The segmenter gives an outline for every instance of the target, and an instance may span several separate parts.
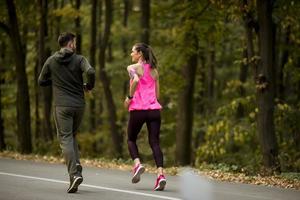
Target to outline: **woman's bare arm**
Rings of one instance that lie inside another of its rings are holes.
[[[131,79],[135,78],[134,77],[134,75],[136,72],[137,74],[139,70],[137,70],[141,67],[139,63],[134,64],[130,65],[127,67],[127,69],[128,73]]]
[[[141,76],[140,71],[140,70],[142,66],[138,63],[137,64],[129,65],[127,68],[128,72],[133,74],[131,74],[132,77],[131,78],[133,79],[129,89],[129,96],[133,96],[136,89],[136,87],[139,81],[139,77]]]
[[[133,80],[130,86],[129,92],[129,96],[133,97],[134,93],[135,93],[136,87],[139,81],[139,78],[137,74],[134,74]]]

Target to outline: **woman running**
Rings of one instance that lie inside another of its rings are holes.
[[[141,175],[145,170],[144,166],[141,163],[138,148],[136,143],[138,135],[144,123],[146,123],[148,132],[148,138],[153,154],[154,159],[157,167],[157,177],[154,190],[164,190],[166,183],[166,179],[163,173],[163,156],[159,142],[161,119],[160,109],[162,108],[158,101],[159,97],[159,76],[157,68],[157,61],[150,46],[143,43],[138,43],[133,46],[131,54],[132,62],[137,63],[126,67],[131,78],[130,81],[130,88],[129,93],[124,102],[125,107],[127,107],[130,113],[127,132],[128,134],[128,139],[127,141],[130,154],[134,162],[132,183],[139,183]]]

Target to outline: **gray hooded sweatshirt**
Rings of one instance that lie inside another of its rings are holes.
[[[90,90],[94,87],[95,79],[95,70],[90,65],[86,58],[80,55],[75,54],[74,52],[67,48],[63,48],[57,52],[46,60],[39,76],[38,82],[40,86],[47,86],[52,84],[53,88],[54,105],[57,106],[78,107],[82,107],[85,105],[84,98],[84,93],[83,74],[85,71],[87,78],[86,89]]]

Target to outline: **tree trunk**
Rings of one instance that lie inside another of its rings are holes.
[[[248,64],[243,62],[241,66],[240,71],[239,80],[243,83],[245,83],[247,79],[248,73]],[[243,51],[242,58],[244,61],[245,57],[247,60],[247,49],[244,49]],[[244,91],[240,91],[241,96],[245,95],[245,91],[243,90]]]
[[[123,0],[124,4],[123,22],[123,25],[124,29],[127,29],[128,23],[129,13],[131,4],[130,0]],[[125,34],[122,37],[122,44],[123,54],[123,58],[126,59],[129,53],[127,52],[129,51],[127,45],[127,38]],[[123,84],[123,96],[126,96],[128,91],[129,85],[127,80],[125,80]]]
[[[43,130],[44,136],[47,140],[48,141],[53,141],[54,137],[52,123],[51,109],[52,107],[52,86],[50,86],[45,88],[44,89],[43,93],[44,111],[44,115]],[[51,51],[48,47],[46,50],[46,57],[52,56],[51,55]]]
[[[97,14],[97,0],[91,0],[92,9],[91,10],[91,36],[90,41],[91,39],[90,46],[90,63],[96,70],[96,60],[95,62],[96,51],[97,37],[96,39],[97,29],[97,24],[96,20]],[[90,111],[89,113],[90,127],[90,132],[95,132],[96,128],[96,113],[95,98],[91,98],[90,101],[89,107]]]
[[[194,45],[194,52],[187,56],[187,63],[183,66],[182,70],[183,80],[185,80],[184,85],[179,94],[178,113],[177,119],[176,146],[176,160],[177,164],[182,165],[189,165],[191,162],[191,141],[193,125],[194,103],[194,93],[195,75],[196,73],[198,56],[197,51],[198,48],[197,43],[198,43],[196,35],[193,35],[185,38],[192,40],[192,44]],[[187,33],[188,36],[192,34]]]
[[[295,148],[299,153],[300,149],[300,135],[299,131],[294,131],[293,136],[294,143],[296,148]],[[300,102],[300,80],[298,80],[293,89],[295,92],[297,96],[296,101],[297,103]],[[297,54],[297,56],[295,63],[295,67],[299,69],[296,70],[300,70],[299,67],[300,69],[300,58]],[[289,75],[287,78],[287,80],[289,76],[290,77]]]
[[[296,95],[296,102],[300,102],[300,80],[298,80],[295,85],[295,86],[292,87],[291,90],[295,91]],[[295,66],[298,71],[300,67],[300,58],[297,54],[297,58],[296,56],[295,61],[296,59],[295,64],[296,62]],[[289,79],[290,76],[287,76],[290,74],[287,74],[286,77],[287,80],[285,81],[289,83],[290,82]]]
[[[82,46],[81,41],[82,41],[81,30],[81,20],[79,15],[77,18],[76,16],[75,23],[76,39],[76,52],[79,54],[81,54],[81,44]],[[75,6],[75,10],[76,9],[78,13],[80,13],[81,1],[82,0],[76,0]]]
[[[255,26],[256,22],[254,21],[253,14],[253,10],[251,9],[253,5],[249,5],[248,0],[243,0],[241,8],[241,11],[243,15],[244,26],[246,34],[245,33],[246,43],[246,48],[243,52],[243,58],[246,58],[247,63],[242,63],[240,74],[240,80],[243,84],[246,81],[248,72],[248,68],[250,68],[251,69],[253,74],[254,80],[256,80],[257,74],[257,63],[253,56],[255,55],[254,50],[253,40],[254,40],[253,30]],[[236,117],[238,118],[238,119],[243,117],[244,115],[243,110],[244,110],[239,103]],[[240,95],[243,97],[245,92],[243,87],[241,87],[240,90]]]
[[[281,59],[279,63],[278,72],[277,71],[278,76],[277,89],[277,97],[278,99],[283,101],[284,99],[285,94],[284,77],[284,66],[287,64],[289,56],[289,48],[291,44],[290,43],[291,26],[289,25],[288,25],[285,31],[284,37],[282,43],[284,45],[282,54]]]
[[[141,35],[141,42],[148,44],[149,44],[150,32],[150,0],[140,0],[141,6],[141,30],[142,28]]]
[[[130,4],[131,6],[130,0],[123,0],[124,5],[123,22],[123,27],[126,31],[127,30],[128,22],[129,13],[130,9]],[[122,36],[122,46],[123,54],[123,58],[126,58],[128,55],[127,38],[126,34],[125,34],[123,35]]]
[[[199,92],[199,95],[201,99],[200,100],[200,104],[199,106],[200,110],[198,111],[203,112],[204,112],[205,100],[205,91],[206,83],[206,79],[205,70],[206,72],[205,65],[205,60],[204,51],[202,48],[200,58],[201,64],[200,73],[199,75],[202,88],[201,89]]]
[[[246,30],[246,36],[245,34],[247,46],[247,63],[253,72],[254,76],[254,81],[256,81],[257,73],[257,63],[255,59],[254,58],[255,55],[253,41],[254,40],[253,29],[257,26],[257,22],[255,22],[253,15],[252,10],[249,10],[249,7],[251,7],[251,5],[249,5],[248,0],[243,0],[242,7],[243,18],[245,30]]]
[[[4,121],[2,115],[2,86],[4,83],[4,78],[2,77],[1,76],[4,72],[3,66],[2,65],[4,65],[5,49],[5,44],[4,42],[0,42],[0,64],[1,62],[0,67],[0,151],[5,150],[6,148],[5,138],[4,127]]]
[[[198,95],[197,94],[197,99],[195,99],[195,107],[194,112],[201,116],[204,116],[205,114],[205,88],[206,84],[205,67],[205,57],[204,50],[202,47],[199,51],[198,56],[199,67],[197,68],[196,77],[198,84],[198,88],[195,84]],[[200,145],[204,143],[205,141],[205,131],[203,130],[199,130],[196,132],[196,136],[192,139],[193,141],[193,143],[194,149],[198,149]]]
[[[296,102],[300,102],[300,80],[298,80],[295,86],[295,89],[294,89],[297,96],[297,98]],[[296,59],[296,63],[295,67],[298,68],[299,71],[300,65],[300,57],[297,57]],[[286,76],[289,77],[291,76]],[[286,82],[288,82],[287,80]]]
[[[274,97],[275,89],[274,72],[275,72],[273,60],[274,61],[273,49],[274,47],[274,37],[272,25],[272,0],[262,0],[259,2],[257,2],[257,8],[259,28],[259,38],[260,62],[260,66],[258,69],[258,75],[256,85],[257,90],[258,116],[257,121],[259,138],[262,150],[263,156],[263,163],[265,168],[270,172],[279,170],[278,150],[276,138],[275,134],[274,119]]]
[[[196,107],[195,106],[196,112],[197,113],[203,113],[205,109],[205,93],[206,83],[205,64],[205,56],[204,49],[200,49],[202,50],[199,50],[198,57],[199,66],[197,70],[196,75],[197,82],[199,82],[199,87],[197,87],[197,94],[198,92],[197,98],[195,103]]]
[[[48,2],[47,0],[39,0],[40,21],[39,32],[39,46],[38,53],[39,61],[38,59],[39,73],[41,70],[43,65],[46,60],[47,55],[46,50],[46,38],[48,34],[47,25]],[[43,133],[41,139],[44,141],[52,141],[53,139],[51,120],[51,111],[52,91],[52,87],[50,86],[51,87],[47,87],[43,90],[41,90],[41,92],[43,100],[43,112],[42,129]]]
[[[25,51],[22,45],[21,38],[19,31],[19,28],[14,1],[10,0],[6,0],[7,7],[10,27],[10,36],[15,57],[16,65],[17,90],[17,130],[18,144],[18,148],[21,153],[32,153],[31,130],[30,108],[29,95],[27,75],[25,69]]]
[[[214,97],[214,91],[215,73],[215,46],[214,42],[210,41],[209,40],[209,44],[208,61],[208,97],[211,99],[215,98]]]
[[[58,38],[60,34],[60,28],[61,16],[56,16],[55,19],[55,31],[54,38],[55,36],[54,40],[55,39],[54,41],[58,40]],[[58,9],[59,7],[59,5],[58,0],[54,0],[54,9]],[[64,0],[61,0],[60,8],[63,8],[64,6]]]
[[[52,35],[53,39],[53,41],[57,41],[59,36],[61,33],[61,27],[60,29],[61,23],[61,18],[63,17],[59,16],[56,16],[54,20],[54,34]],[[54,9],[60,9],[58,8],[62,9],[64,6],[64,2],[65,4],[64,0],[54,0]],[[51,99],[52,101],[52,97],[51,95]],[[51,127],[55,127],[55,123],[54,126]],[[52,90],[52,85],[51,88]],[[51,94],[52,96],[52,93]]]
[[[3,79],[0,78],[0,151],[5,150],[6,148],[5,138],[4,129],[4,121],[2,115],[2,105],[1,101],[2,97],[2,89],[1,89],[2,87],[3,81],[4,83]],[[1,74],[4,71],[0,69]]]
[[[248,63],[242,62],[240,68],[240,72],[239,79],[241,83],[242,84],[244,84],[246,82],[248,74]],[[244,108],[242,104],[240,103],[239,102],[237,109],[236,118],[239,119],[243,118],[244,116]],[[244,97],[245,95],[245,89],[243,85],[241,85],[240,84],[239,89],[238,87],[240,97]],[[244,49],[243,52],[242,60],[247,59],[247,49]]]
[[[130,0],[123,0],[124,5],[123,20],[123,27],[126,32],[127,32],[128,25],[128,21],[131,5],[132,7],[132,1]],[[130,50],[128,46],[128,38],[126,34],[123,34],[122,37],[122,45],[123,55],[123,59],[127,59]],[[123,97],[126,97],[128,93],[129,84],[128,80],[124,80],[123,85]],[[122,124],[126,124],[127,118],[127,112],[123,112],[125,113],[121,116],[121,122]]]
[[[188,165],[191,163],[192,153],[192,148],[191,150],[192,142],[192,136],[194,116],[194,90],[195,82],[198,60],[199,47],[197,34],[195,32],[195,24],[196,18],[203,14],[205,10],[209,7],[210,3],[209,1],[203,8],[200,12],[193,10],[192,6],[187,15],[183,16],[182,21],[186,27],[184,32],[182,33],[184,40],[182,49],[186,49],[184,48],[189,45],[190,51],[182,51],[186,53],[182,57],[186,59],[186,64],[182,66],[183,85],[179,93],[179,98],[177,116],[177,121],[176,125],[177,129],[176,134],[176,160],[177,164],[182,165]],[[187,2],[191,5],[195,2],[191,0]]]
[[[122,136],[120,132],[120,128],[117,124],[117,118],[116,107],[113,99],[112,92],[110,88],[110,79],[107,74],[105,70],[105,54],[109,40],[110,32],[112,23],[113,13],[113,4],[111,0],[105,0],[105,26],[102,39],[101,40],[100,51],[99,56],[100,54],[100,69],[99,71],[100,79],[102,83],[108,111],[110,128],[112,138],[114,147],[114,150],[117,157],[122,157],[122,148],[123,140]]]
[[[99,66],[100,64],[100,60],[102,60],[103,59],[101,54],[100,49],[102,42],[102,26],[101,28],[102,23],[103,7],[103,0],[100,0],[99,2],[99,6],[98,23],[98,38],[99,50],[98,54]],[[99,100],[98,104],[96,105],[100,105],[98,107],[97,117],[98,116],[96,120],[98,126],[101,126],[103,123],[103,119],[102,115],[104,110],[103,101],[103,94],[101,91],[98,96],[97,100]]]
[[[36,61],[34,71],[35,77],[34,75],[35,84],[34,82],[35,100],[35,135],[34,134],[35,141],[35,145],[38,145],[39,141],[41,138],[41,120],[39,110],[39,105],[40,99],[39,101],[40,92],[40,88],[38,84],[38,78],[40,70],[39,67],[39,57]],[[38,49],[38,44],[36,44],[36,49]]]
[[[113,46],[112,41],[109,41],[107,45],[107,57],[106,61],[109,63],[111,63],[112,62],[114,58],[113,57],[113,53],[112,48],[113,50],[112,44]]]

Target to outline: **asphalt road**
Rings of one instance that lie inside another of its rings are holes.
[[[7,200],[64,200],[68,199],[75,200],[79,199],[90,200],[156,200],[164,199],[173,200],[185,199],[188,200],[300,200],[300,191],[289,189],[283,189],[243,184],[220,182],[205,179],[190,172],[185,172],[180,176],[167,176],[167,185],[165,191],[152,191],[155,180],[155,175],[147,173],[143,174],[141,182],[137,184],[131,184],[131,172],[108,169],[102,169],[90,167],[84,167],[83,175],[84,179],[83,184],[81,184],[77,193],[73,194],[66,193],[69,184],[65,166],[60,164],[51,164],[39,162],[14,160],[10,159],[0,158],[0,199]]]

